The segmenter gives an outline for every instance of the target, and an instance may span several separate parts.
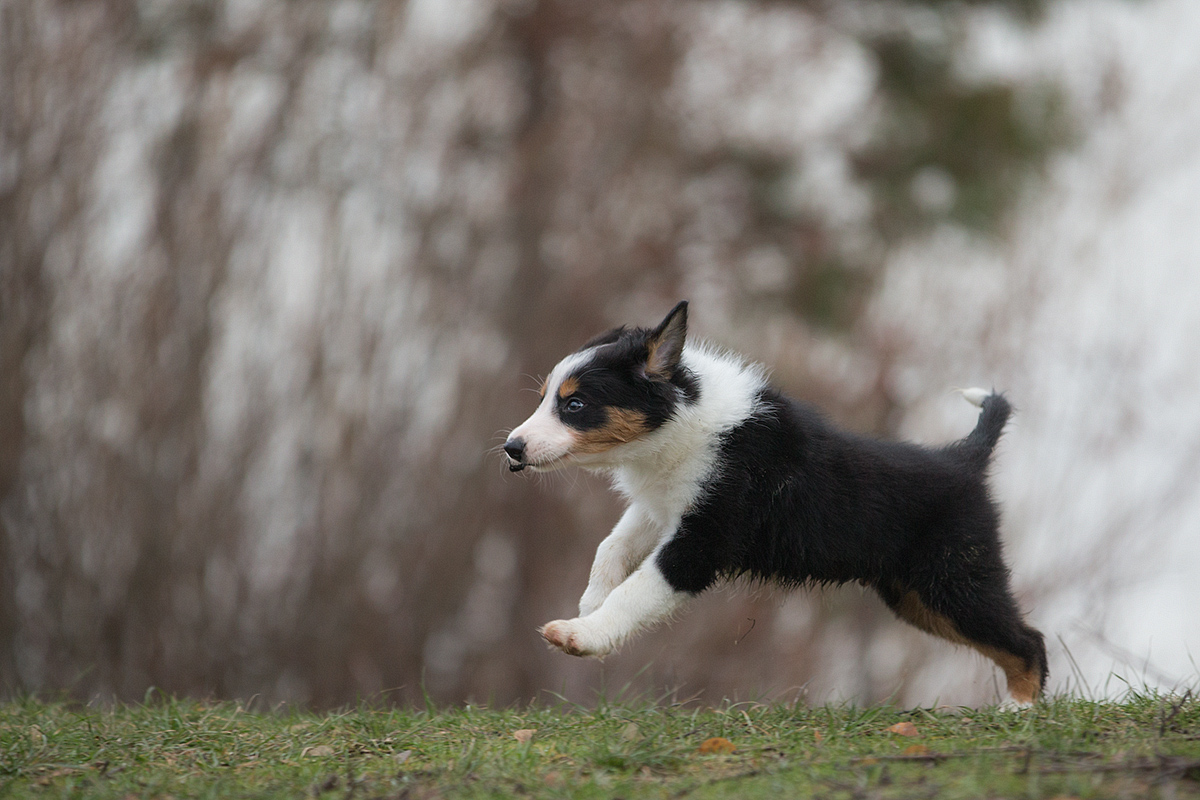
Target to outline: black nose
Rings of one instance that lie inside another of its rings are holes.
[[[507,440],[503,448],[507,455],[515,461],[520,462],[524,461],[525,445],[524,439],[519,438]]]

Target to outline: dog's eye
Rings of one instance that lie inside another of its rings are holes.
[[[577,412],[583,409],[585,405],[583,401],[577,398],[571,398],[564,406],[565,411],[573,413]]]

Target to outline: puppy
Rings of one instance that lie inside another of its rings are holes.
[[[639,632],[666,620],[692,598],[721,580],[743,576],[786,584],[858,582],[875,590],[899,618],[929,633],[975,648],[1004,670],[1012,699],[1027,705],[1038,699],[1048,675],[1043,636],[1024,622],[1011,593],[999,535],[999,514],[986,486],[987,465],[1011,410],[1003,396],[974,389],[963,394],[982,409],[976,428],[962,440],[937,449],[869,438],[838,429],[810,407],[789,399],[768,386],[761,368],[687,340],[687,302],[680,302],[655,329],[621,327],[598,336],[556,365],[542,387],[538,409],[511,433],[504,446],[510,470],[550,471],[573,465],[608,473],[616,490],[628,499],[628,508],[597,551],[577,618],[549,622],[540,631],[547,642],[573,656],[604,656]]]

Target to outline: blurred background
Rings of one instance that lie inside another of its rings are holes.
[[[80,2],[0,1],[0,691],[139,700],[151,686],[175,693],[330,706],[366,698],[504,703],[560,695],[585,704],[626,691],[698,699],[977,703],[998,700],[1003,687],[990,662],[898,624],[877,599],[853,587],[786,594],[738,586],[708,594],[679,620],[599,664],[548,652],[534,628],[573,613],[596,545],[621,512],[602,480],[579,473],[539,480],[507,473],[492,448],[533,409],[539,377],[589,336],[616,323],[653,324],[680,298],[692,300],[692,332],[768,364],[776,384],[860,431],[939,444],[967,433],[977,415],[950,387],[1003,388],[1018,408],[993,468],[1018,598],[1051,647],[1051,687],[1116,695],[1131,685],[1194,686],[1200,632],[1200,23],[1195,0],[624,0],[584,3],[567,0],[119,0]]]

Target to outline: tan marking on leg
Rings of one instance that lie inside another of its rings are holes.
[[[1040,676],[1036,670],[1026,665],[1024,659],[996,648],[982,645],[972,644],[974,648],[995,662],[1006,674],[1008,689],[1013,699],[1022,704],[1031,704],[1040,696],[1042,689]]]
[[[1009,693],[1018,703],[1033,703],[1042,691],[1040,676],[1034,668],[1026,664],[1023,658],[994,647],[973,642],[963,636],[949,618],[928,608],[920,599],[915,591],[908,591],[902,598],[895,611],[903,619],[918,628],[957,644],[966,644],[997,664],[1005,672]]]
[[[572,449],[579,454],[591,454],[603,452],[621,444],[635,440],[649,431],[649,425],[644,414],[631,410],[611,407],[607,409],[608,419],[605,425],[595,429],[576,433],[576,446]]]
[[[916,592],[910,590],[902,598],[895,612],[902,618],[919,629],[948,640],[957,644],[970,644],[969,640],[962,636],[950,619],[928,608],[920,599]]]

